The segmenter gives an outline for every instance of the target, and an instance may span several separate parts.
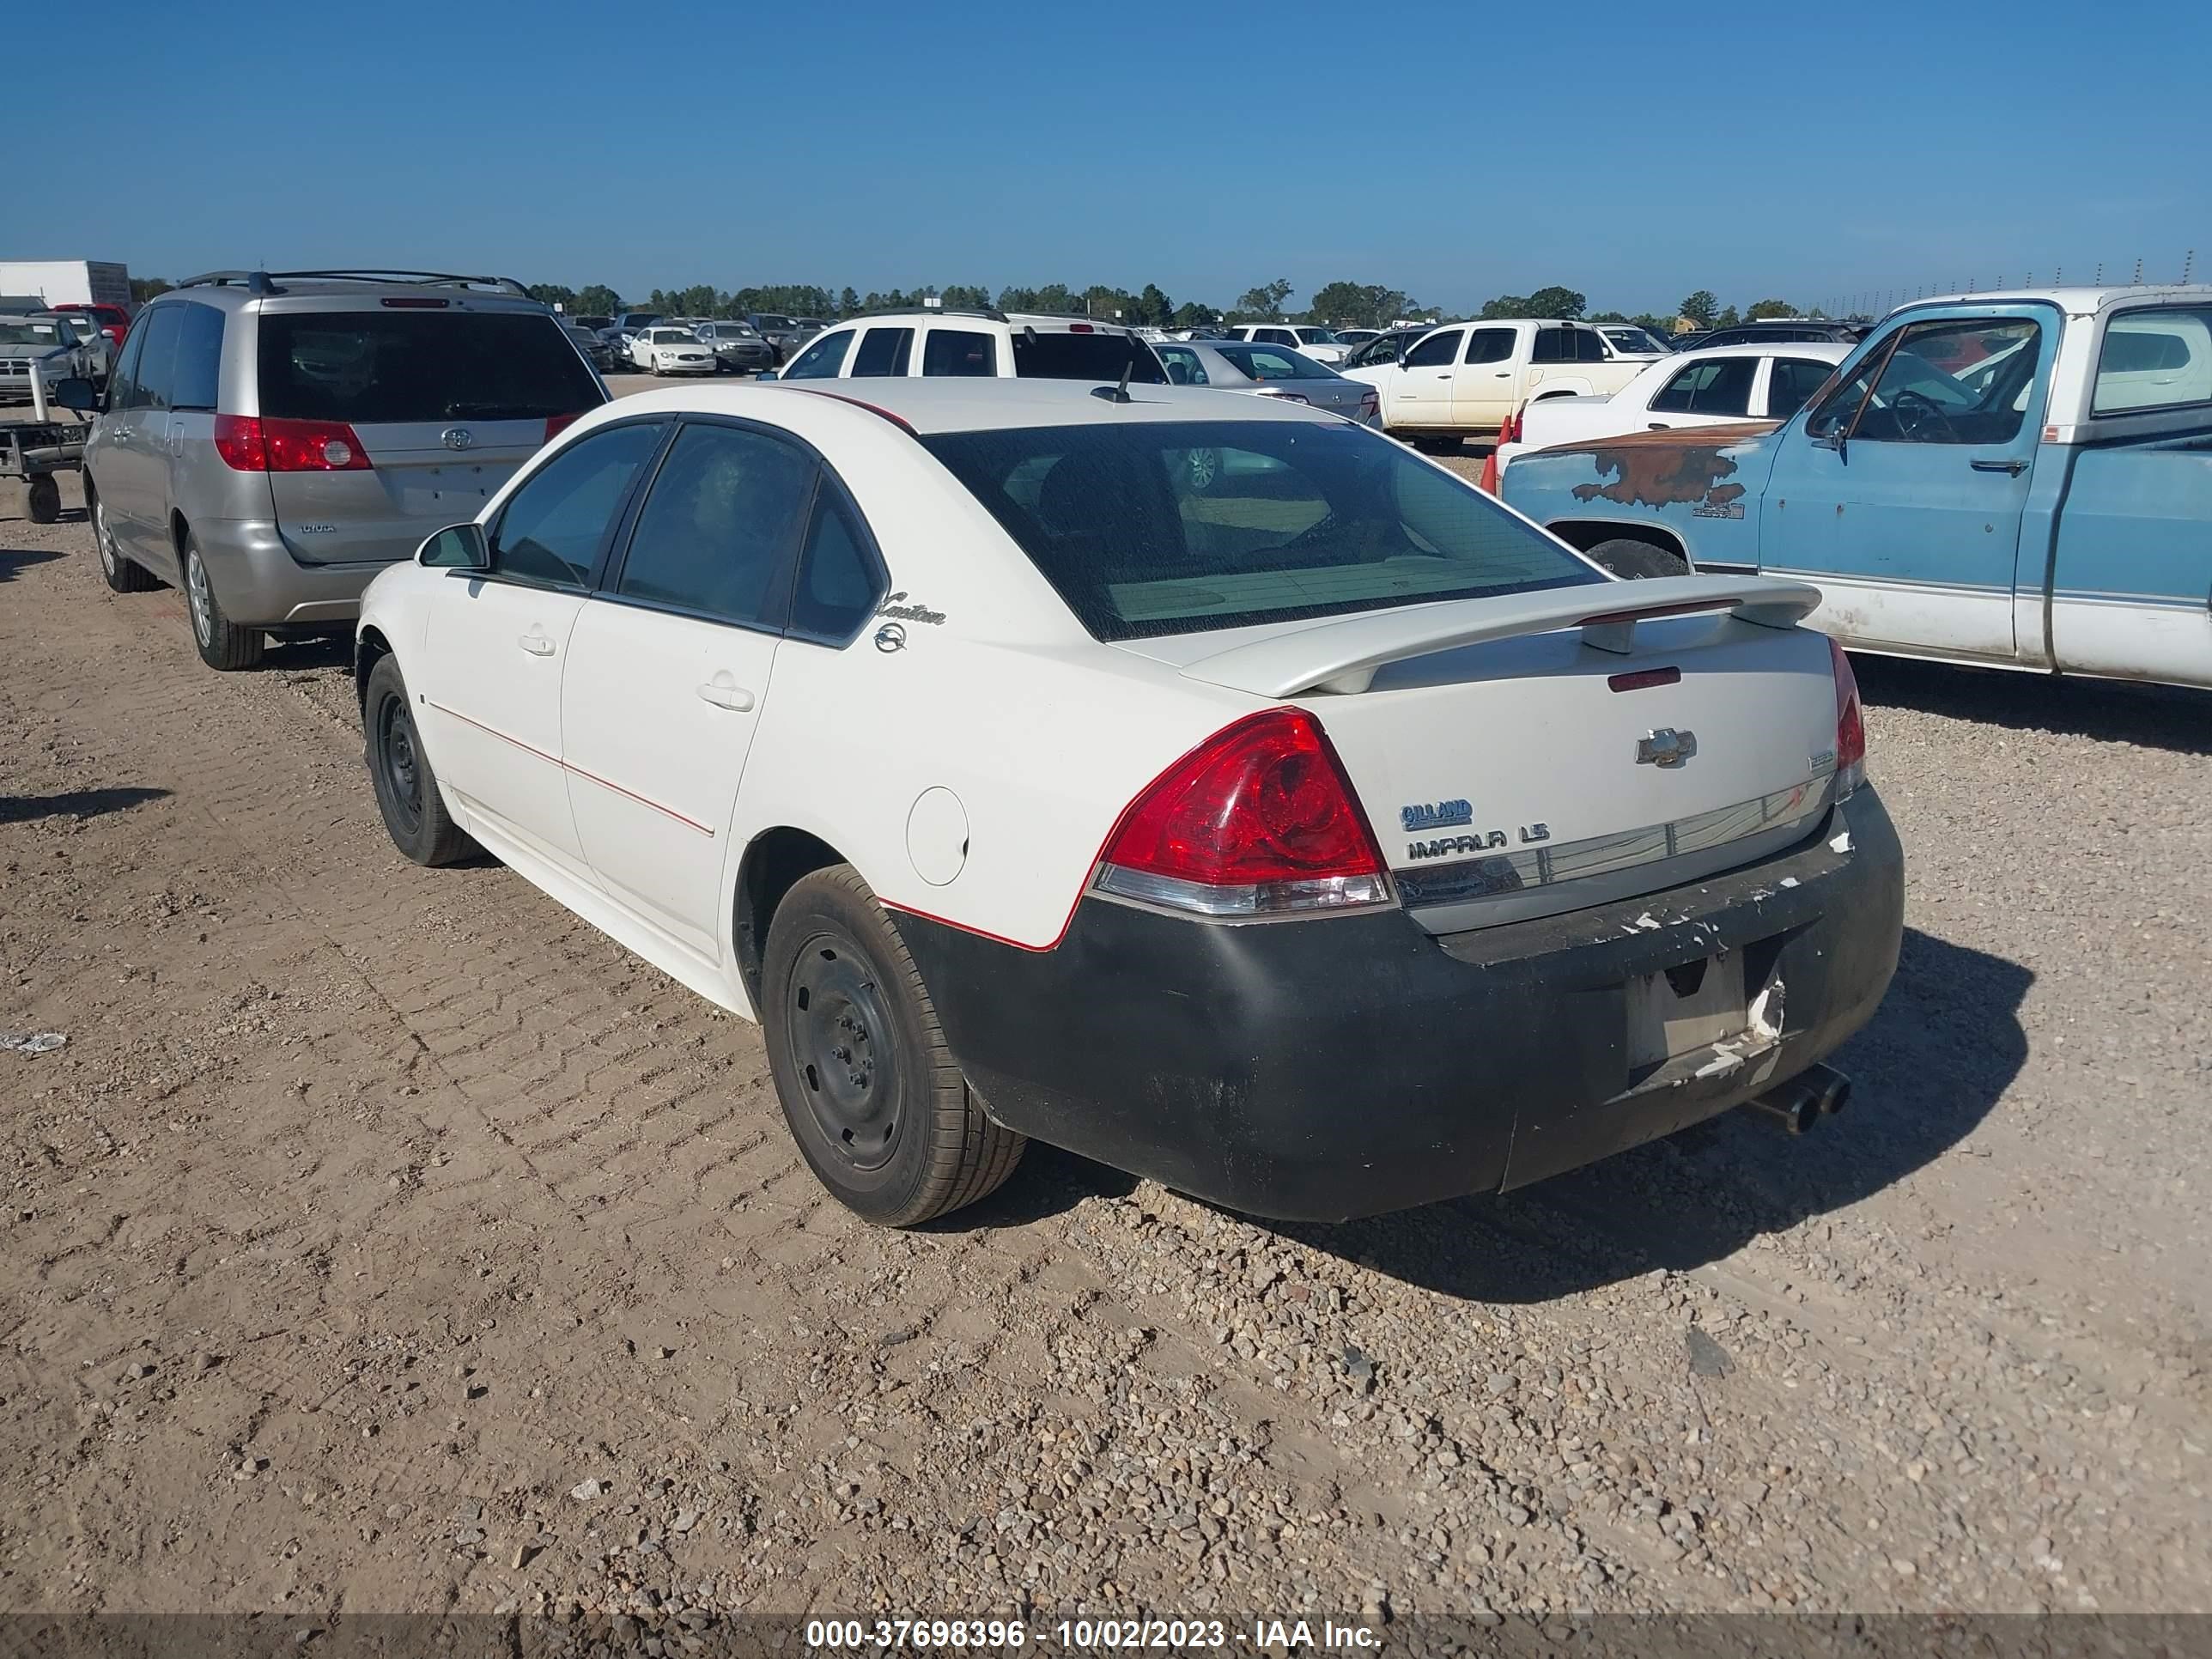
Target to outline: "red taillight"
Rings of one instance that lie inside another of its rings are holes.
[[[1101,891],[1212,916],[1261,915],[1388,903],[1392,898],[1382,855],[1334,750],[1310,714],[1296,708],[1274,708],[1229,725],[1175,763],[1132,803],[1106,843],[1096,884]]]
[[[580,416],[579,412],[546,417],[543,442],[549,442]]]
[[[1833,639],[1830,640],[1837,714],[1837,732],[1835,769],[1837,799],[1847,798],[1863,780],[1866,744],[1862,704],[1855,674],[1842,647]]]
[[[213,438],[220,459],[238,471],[284,472],[373,470],[358,435],[346,422],[220,415],[215,419]]]

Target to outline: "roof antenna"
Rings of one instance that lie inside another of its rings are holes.
[[[1127,404],[1132,401],[1127,390],[1133,368],[1134,354],[1133,350],[1125,363],[1119,384],[1115,387],[1097,386],[1091,389],[1091,395],[1110,403]]]

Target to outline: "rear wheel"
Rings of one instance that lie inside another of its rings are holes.
[[[1652,544],[1629,538],[1614,538],[1600,543],[1587,550],[1586,556],[1617,576],[1631,579],[1645,579],[1689,574],[1688,563],[1680,555]]]
[[[142,567],[124,557],[119,551],[103,504],[95,492],[88,489],[95,545],[103,578],[112,592],[126,592],[147,591],[156,586],[155,579]]]
[[[191,532],[185,532],[182,559],[185,592],[196,646],[202,660],[214,669],[228,672],[254,667],[262,659],[267,639],[260,629],[239,627],[224,614]]]
[[[393,842],[413,861],[428,867],[448,864],[477,851],[477,845],[450,817],[431,765],[421,745],[404,683],[394,658],[387,654],[378,661],[370,674],[363,702],[366,757],[380,811]]]
[[[801,1153],[823,1184],[840,1202],[869,1221],[889,1226],[910,1226],[973,1202],[1000,1186],[1019,1163],[1026,1138],[990,1121],[953,1060],[921,974],[887,914],[849,865],[814,871],[794,884],[774,913],[763,962],[761,1022],[781,1103]]]

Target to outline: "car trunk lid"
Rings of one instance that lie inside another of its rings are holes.
[[[1443,933],[1565,911],[1677,885],[1766,854],[1808,835],[1829,805],[1837,737],[1836,690],[1826,640],[1790,624],[1818,599],[1815,588],[1768,580],[1691,577],[1537,592],[1355,615],[1308,627],[1133,641],[1129,648],[1176,663],[1186,678],[1299,703],[1318,717],[1342,760],[1410,915],[1432,932]]]

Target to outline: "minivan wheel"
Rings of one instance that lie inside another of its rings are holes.
[[[1598,544],[1588,550],[1585,556],[1616,576],[1629,579],[1647,579],[1689,574],[1687,562],[1674,551],[1632,538],[1613,538]]]
[[[211,667],[225,672],[252,668],[263,659],[266,636],[258,629],[240,628],[224,615],[192,534],[185,532],[183,559],[185,593],[197,648],[203,661]]]
[[[120,555],[103,503],[94,491],[88,491],[91,497],[91,513],[96,550],[104,581],[112,592],[127,592],[147,591],[156,586],[155,579],[142,567]]]
[[[395,659],[388,654],[378,660],[371,672],[363,699],[366,758],[380,811],[392,840],[410,860],[428,867],[449,864],[478,851],[477,844],[451,817],[415,724],[406,688]]]
[[[1018,1166],[1027,1139],[988,1118],[950,1053],[927,988],[889,915],[851,866],[839,865],[812,872],[796,883],[777,907],[769,927],[762,977],[762,1026],[781,1103],[802,1156],[831,1195],[866,1220],[887,1226],[912,1226],[975,1201],[998,1188]]]

